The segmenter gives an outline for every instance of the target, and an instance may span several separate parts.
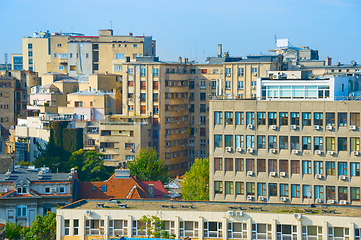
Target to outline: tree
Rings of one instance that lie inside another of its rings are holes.
[[[209,200],[209,187],[208,189],[209,181],[209,159],[207,158],[199,159],[197,158],[189,171],[185,173],[182,183],[182,195],[184,200]]]
[[[78,173],[78,178],[82,181],[100,181],[108,179],[114,172],[114,167],[109,167],[104,165],[104,161],[102,159],[103,155],[94,151],[85,151],[81,148],[80,150],[73,152],[67,164],[69,168],[75,168]]]
[[[35,217],[35,221],[32,222],[30,227],[26,228],[23,229],[23,234],[22,232],[23,238],[25,240],[51,240],[56,239],[56,214],[53,212],[49,212],[43,217],[42,218],[39,214]]]
[[[17,222],[7,222],[5,225],[5,232],[6,238],[8,238],[10,240],[15,240],[20,239],[22,231],[22,227],[21,225],[16,223]]]
[[[144,181],[156,181],[160,180],[164,185],[170,181],[168,168],[165,164],[159,157],[157,152],[153,149],[147,147],[146,149],[141,149],[139,154],[133,162],[129,162],[127,167],[130,169],[130,173],[132,176],[136,176],[139,180]]]
[[[145,215],[144,214],[140,220],[138,220],[142,223],[145,223],[145,225],[141,227],[142,228],[138,231],[146,231],[148,237],[159,238],[163,238],[168,239],[172,238],[173,240],[175,237],[175,235],[170,235],[168,231],[164,230],[163,230],[165,226],[165,222],[160,220],[160,218],[156,216]]]

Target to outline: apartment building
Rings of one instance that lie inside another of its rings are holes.
[[[99,30],[99,36],[84,36],[84,34],[74,33],[60,33],[36,32],[33,37],[27,37],[23,38],[23,68],[26,70],[35,71],[41,74],[50,72],[67,73],[71,76],[87,75],[94,73],[104,73],[113,71],[112,64],[120,64],[124,62],[136,61],[136,57],[149,56],[155,56],[156,52],[156,41],[150,36],[135,36],[131,33],[128,35],[113,35],[113,30]]]
[[[57,240],[80,239],[88,240],[93,239],[133,239],[146,238],[155,239],[145,230],[146,224],[139,220],[144,216],[156,216],[165,224],[162,230],[170,235],[174,235],[176,239],[186,238],[203,240],[208,239],[246,239],[250,240],[269,239],[279,239],[283,240],[292,239],[318,239],[339,240],[360,239],[360,231],[361,222],[359,210],[344,206],[331,209],[327,206],[311,208],[311,205],[271,204],[242,204],[233,202],[226,205],[221,203],[209,202],[189,202],[160,200],[156,201],[150,200],[120,200],[122,201],[84,200],[57,209]]]
[[[360,177],[359,170],[360,112],[361,102],[356,98],[349,98],[349,78],[345,77],[329,79],[303,80],[296,77],[292,80],[258,79],[258,90],[257,99],[233,100],[215,100],[210,102],[210,121],[212,125],[210,129],[210,199],[220,201],[250,201],[273,202],[341,204],[360,205]]]
[[[70,173],[50,173],[49,168],[43,167],[38,169],[33,166],[26,168],[17,165],[13,171],[9,171],[4,174],[0,174],[0,222],[4,224],[7,222],[16,222],[24,226],[30,226],[32,221],[34,221],[37,214],[44,216],[48,211],[55,212],[57,207],[66,205],[73,201],[74,191],[75,187],[74,183],[77,177],[76,172],[73,168]]]

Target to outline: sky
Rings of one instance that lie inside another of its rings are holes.
[[[288,38],[293,47],[306,46],[318,50],[320,58],[331,57],[333,62],[349,63],[353,60],[361,64],[361,0],[209,0],[205,1],[140,0],[125,1],[121,0],[64,0],[60,1],[42,0],[0,0],[0,64],[5,62],[4,53],[8,53],[8,63],[13,53],[22,53],[22,38],[26,36],[32,36],[34,31],[67,32],[75,32],[87,35],[98,35],[98,30],[112,28],[115,35],[128,35],[128,34],[152,36],[157,42],[157,55],[164,61],[177,61],[179,56],[201,62],[209,56],[217,56],[217,45],[221,42],[224,51],[228,51],[231,56],[246,56],[252,54],[268,54],[267,50],[275,48],[275,34],[278,39]]]

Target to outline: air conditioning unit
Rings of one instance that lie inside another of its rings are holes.
[[[357,129],[356,125],[351,125],[350,124],[349,129],[353,131],[357,130]]]
[[[233,216],[234,214],[234,212],[232,211],[228,211],[227,214],[229,216]]]
[[[254,126],[252,124],[248,124],[247,127],[249,129],[253,129]]]
[[[355,156],[359,156],[360,154],[360,152],[358,151],[352,151],[352,154]]]
[[[280,172],[280,176],[283,177],[287,176],[286,175],[286,172]]]
[[[238,148],[240,147],[236,148],[237,153],[238,152],[242,152],[242,148]]]
[[[345,200],[340,200],[340,204],[345,205],[347,204],[347,201]]]
[[[326,128],[326,130],[332,131],[333,130],[333,126],[331,125],[327,125]]]
[[[336,202],[336,201],[331,199],[327,201],[329,202],[327,203],[331,204],[335,204]]]
[[[57,192],[57,188],[51,188],[50,191],[52,193],[56,193]]]
[[[226,73],[226,76],[229,77],[231,76],[231,73]]]
[[[296,130],[297,129],[297,125],[291,125],[290,128],[292,130]]]
[[[294,213],[294,218],[299,219],[303,218],[302,217],[302,214],[300,213]]]
[[[282,202],[286,202],[287,200],[287,198],[285,197],[280,197],[280,201]]]
[[[276,130],[277,128],[277,126],[275,125],[271,125],[271,127],[269,127],[273,130]]]
[[[316,201],[316,203],[322,203],[322,199],[318,198],[314,201]]]
[[[323,175],[320,174],[316,174],[315,178],[316,177],[318,179],[322,179]]]
[[[322,154],[321,150],[315,150],[315,154],[320,155]]]
[[[339,179],[344,181],[347,180],[347,176],[345,175],[341,175],[339,178]]]
[[[254,172],[252,171],[247,171],[247,175],[249,176],[253,176]]]
[[[254,90],[255,90],[255,86],[251,86],[251,89]]]
[[[332,155],[336,154],[335,153],[334,151],[327,151],[327,154]]]
[[[90,215],[91,214],[91,210],[85,210],[84,213],[86,215]]]
[[[253,196],[249,195],[248,194],[247,199],[252,201],[253,200]]]
[[[270,149],[271,153],[276,154],[277,153],[277,149],[271,149],[271,151]]]
[[[232,150],[232,148],[230,147],[226,147],[226,151],[231,152]]]
[[[249,153],[253,153],[254,151],[254,149],[252,148],[247,148],[247,152]]]
[[[298,155],[299,154],[299,150],[295,149],[294,150],[293,148],[292,153]]]
[[[253,73],[253,76],[257,76],[257,73]]]
[[[276,176],[276,172],[270,172],[270,176],[275,177]]]
[[[243,216],[243,211],[236,211],[236,216],[240,216],[239,217]]]
[[[320,130],[320,126],[318,125],[314,125],[313,128],[315,130]]]
[[[258,200],[263,202],[265,199],[265,197],[264,196],[260,196],[259,195]]]

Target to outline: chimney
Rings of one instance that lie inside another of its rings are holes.
[[[154,184],[149,184],[148,187],[148,195],[152,198],[154,198]]]
[[[222,57],[222,44],[218,44],[218,57]]]
[[[182,57],[179,57],[178,59],[178,63],[182,63]]]
[[[188,58],[185,58],[184,61],[185,64],[188,63]]]
[[[330,57],[326,57],[325,60],[325,66],[331,66],[332,64],[332,58]]]

